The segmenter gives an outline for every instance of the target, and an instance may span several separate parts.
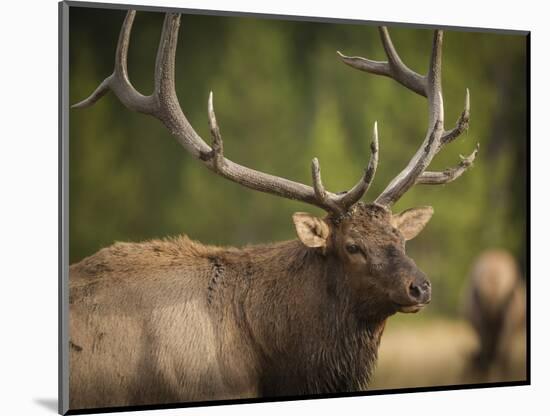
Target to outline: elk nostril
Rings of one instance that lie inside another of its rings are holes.
[[[422,293],[422,291],[415,283],[411,283],[409,287],[409,295],[414,299],[419,299]]]

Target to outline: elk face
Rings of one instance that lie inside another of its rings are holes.
[[[300,240],[308,247],[320,247],[327,256],[335,256],[341,265],[347,283],[350,287],[356,309],[363,315],[388,315],[398,312],[417,312],[432,299],[430,283],[426,276],[405,253],[405,241],[412,239],[423,229],[433,214],[432,207],[423,207],[407,210],[400,214],[394,215],[387,209],[377,205],[367,205],[358,203],[338,221],[333,221],[330,217],[322,219],[303,213],[296,213],[293,217]]]

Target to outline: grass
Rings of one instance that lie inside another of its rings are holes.
[[[467,371],[470,356],[477,349],[478,343],[476,335],[467,322],[460,320],[454,320],[435,318],[420,320],[415,320],[416,315],[407,315],[395,321],[389,320],[381,341],[378,363],[370,389],[383,389],[448,385],[479,382],[471,377]]]

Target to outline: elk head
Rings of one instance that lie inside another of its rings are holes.
[[[422,207],[408,210],[395,216],[387,209],[377,204],[364,204],[360,202],[356,204],[344,216],[319,218],[306,213],[296,213],[293,217],[299,239],[308,247],[321,249],[324,255],[336,258],[354,297],[354,303],[362,316],[368,315],[385,316],[398,312],[417,312],[432,299],[430,283],[426,276],[405,253],[405,242],[415,237],[427,223],[433,214],[432,207]]]
[[[473,164],[478,148],[455,167],[441,172],[432,172],[425,170],[444,145],[456,139],[468,126],[470,114],[469,93],[466,89],[465,107],[454,129],[448,131],[444,129],[443,99],[441,85],[441,60],[443,32],[439,30],[434,31],[432,51],[428,73],[422,76],[408,68],[400,59],[384,26],[378,29],[388,60],[381,62],[358,57],[348,57],[338,53],[345,63],[360,70],[392,78],[407,88],[427,98],[429,112],[427,133],[421,145],[408,164],[370,205],[359,202],[371,184],[378,162],[378,130],[375,122],[370,160],[360,180],[347,192],[333,193],[324,189],[318,160],[314,158],[312,162],[312,186],[257,171],[231,161],[224,156],[223,142],[214,111],[212,92],[208,101],[208,112],[212,143],[211,147],[198,135],[186,118],[177,99],[175,87],[175,57],[180,14],[166,13],[156,61],[154,92],[148,96],[141,95],[128,80],[127,57],[131,29],[136,11],[129,11],[123,23],[116,51],[114,70],[86,100],[72,106],[78,108],[89,107],[111,89],[127,108],[154,116],[165,125],[183,147],[210,170],[221,176],[251,189],[303,202],[323,209],[329,214],[323,219],[304,213],[296,213],[293,217],[299,239],[308,247],[319,250],[325,255],[337,258],[354,291],[358,304],[364,303],[368,293],[370,302],[376,298],[377,310],[392,313],[396,311],[414,312],[430,301],[431,291],[428,279],[405,253],[405,241],[414,238],[428,222],[433,212],[432,207],[423,207],[409,210],[397,215],[392,214],[390,208],[414,184],[444,184],[453,181]]]

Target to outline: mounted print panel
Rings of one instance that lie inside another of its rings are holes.
[[[506,31],[213,12],[64,2],[60,4],[61,63],[62,247],[60,255],[60,413],[83,413],[346,396],[529,384],[528,119],[529,33]]]

